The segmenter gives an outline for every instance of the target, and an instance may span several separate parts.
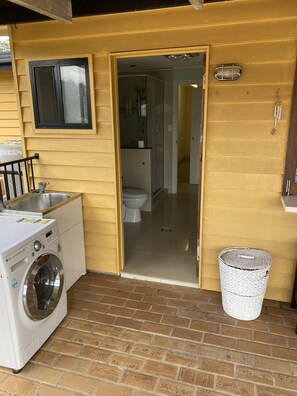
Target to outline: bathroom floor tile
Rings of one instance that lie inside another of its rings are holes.
[[[124,223],[125,253],[125,269],[121,276],[125,277],[148,280],[155,280],[159,282],[173,283],[183,285],[188,285],[196,288],[198,283],[197,274],[197,198],[198,186],[192,185],[179,185],[179,189],[177,194],[170,194],[158,204],[152,212],[142,212],[142,221],[138,223]]]

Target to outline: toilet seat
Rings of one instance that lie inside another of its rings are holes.
[[[140,210],[145,203],[148,197],[148,193],[144,190],[132,188],[123,188],[122,192],[123,202],[123,218],[124,222],[128,222],[135,223],[141,221],[141,214]]]
[[[122,194],[123,198],[132,199],[146,198],[148,194],[144,191],[139,189],[128,188],[124,188],[122,191]]]

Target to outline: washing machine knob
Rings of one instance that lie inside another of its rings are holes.
[[[34,250],[37,252],[41,249],[42,245],[40,241],[36,240],[34,243]]]

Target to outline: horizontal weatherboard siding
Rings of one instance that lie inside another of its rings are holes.
[[[21,135],[19,125],[19,116],[17,107],[17,103],[16,90],[14,85],[13,74],[11,70],[0,70],[0,142],[7,140],[11,140],[20,139]]]
[[[83,205],[87,265],[90,270],[119,273],[120,248],[118,242],[119,227],[116,204],[117,187],[109,60],[109,55],[116,52],[185,47],[210,46],[209,93],[205,143],[205,171],[204,178],[201,247],[201,284],[203,288],[216,290],[220,287],[217,255],[225,246],[251,246],[269,251],[274,257],[266,297],[286,301],[290,301],[297,253],[297,215],[284,213],[280,201],[296,55],[297,21],[297,0],[235,0],[205,5],[202,12],[194,11],[191,6],[185,7],[75,19],[70,26],[56,21],[21,25],[11,28],[21,110],[25,144],[29,153],[40,152],[40,165],[37,170],[37,179],[49,180],[53,189],[84,192]],[[61,134],[41,134],[33,132],[32,113],[26,64],[28,60],[78,55],[85,53],[93,55],[97,135],[87,136],[82,133],[76,136],[68,136]],[[227,83],[214,80],[214,68],[221,63],[234,63],[242,65],[243,75],[238,81]],[[7,127],[16,132],[19,120],[15,118],[16,108],[6,109],[0,117],[1,139]],[[273,120],[273,109],[277,93],[283,104],[283,115],[276,134],[272,136]],[[6,93],[11,101],[15,92],[7,87],[7,91],[0,91],[0,102]],[[7,112],[12,116],[8,119],[2,119]]]

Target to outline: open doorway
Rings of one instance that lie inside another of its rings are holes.
[[[124,205],[118,210],[121,214],[123,258],[122,276],[197,287],[199,239],[200,220],[198,216],[200,167],[199,163],[200,137],[203,126],[199,117],[203,100],[203,70],[205,49],[180,56],[181,62],[175,62],[170,55],[154,54],[143,56],[120,55],[115,57],[113,65],[114,69],[114,98],[118,108],[115,122],[117,131],[119,175],[118,187],[122,194]],[[147,193],[147,198],[141,207],[141,220],[136,216],[126,218],[126,191],[132,189],[133,193],[143,191]],[[184,149],[189,161],[187,181],[178,179],[179,146]],[[185,112],[187,116],[185,122],[188,126],[184,134],[178,127]],[[179,92],[190,90],[184,102]],[[184,108],[184,113],[179,111],[179,107]]]

